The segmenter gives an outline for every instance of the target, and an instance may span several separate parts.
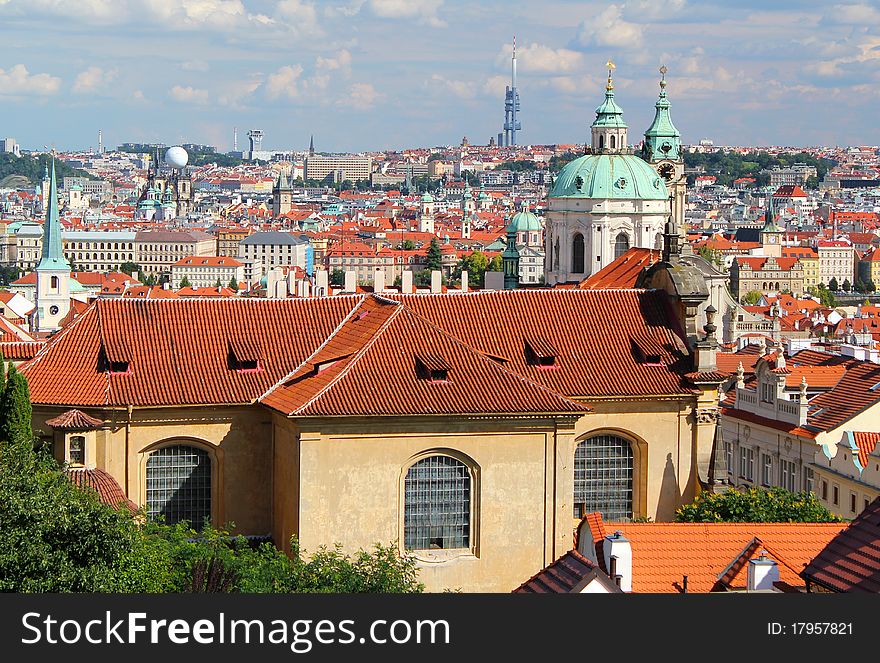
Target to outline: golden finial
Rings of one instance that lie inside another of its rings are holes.
[[[660,74],[661,72],[661,79],[660,84],[661,88],[665,88],[666,86],[665,76],[668,70],[668,69],[664,63],[659,69]]]
[[[613,90],[612,72],[616,67],[613,61],[609,59],[606,64],[608,71],[608,81],[606,86],[606,90]]]

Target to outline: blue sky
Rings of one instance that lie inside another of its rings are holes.
[[[616,61],[615,92],[636,141],[652,118],[660,64],[667,64],[673,118],[687,143],[710,137],[718,144],[755,145],[880,144],[877,107],[880,100],[880,2],[629,0],[624,2],[401,0],[0,0],[0,133],[31,149],[53,144],[62,150],[95,146],[99,127],[109,147],[126,141],[199,142],[230,150],[235,126],[242,146],[249,127],[265,130],[264,148],[305,148],[313,132],[318,150],[361,150],[455,144],[464,136],[483,145],[501,129],[504,87],[509,78],[511,36],[517,34],[522,129],[520,143],[583,142],[603,93],[606,59]]]

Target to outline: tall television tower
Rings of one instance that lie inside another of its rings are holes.
[[[505,100],[505,121],[503,126],[504,132],[504,146],[510,146],[516,145],[516,132],[521,129],[521,125],[517,118],[520,108],[520,103],[516,80],[516,42],[514,35],[511,68],[511,85],[506,87]]]

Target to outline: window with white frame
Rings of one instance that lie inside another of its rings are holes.
[[[725,442],[726,457],[727,463],[728,473],[731,477],[735,474],[733,444],[730,442]]]
[[[796,466],[795,462],[782,459],[780,462],[780,485],[787,490],[792,491],[797,490],[796,485]]]
[[[814,470],[811,468],[804,468],[804,491],[808,493],[812,493],[814,489]]]
[[[754,476],[755,453],[754,449],[746,447],[741,447],[740,452],[740,477],[748,481],[754,481]]]
[[[76,466],[81,466],[85,464],[85,437],[80,435],[74,435],[69,437],[68,446],[68,464]]]
[[[771,485],[772,479],[772,457],[768,454],[762,454],[762,485],[768,487]]]
[[[469,468],[459,460],[446,455],[433,455],[418,461],[408,469],[404,484],[404,540],[406,550],[451,549],[469,548],[471,543],[471,476]]]
[[[761,401],[769,403],[773,403],[775,399],[775,386],[771,383],[761,383]]]

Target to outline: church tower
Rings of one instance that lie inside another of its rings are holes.
[[[475,211],[476,205],[472,195],[472,193],[469,182],[466,178],[465,180],[465,188],[462,197],[461,208],[464,215],[470,215]]]
[[[434,199],[427,191],[422,197],[420,202],[419,219],[419,232],[424,232],[434,234],[435,230],[434,217]]]
[[[776,224],[774,207],[773,202],[773,194],[770,190],[767,195],[767,206],[765,212],[765,223],[760,232],[760,239],[762,246],[764,256],[781,257],[782,253],[782,236],[784,231]]]
[[[292,204],[292,185],[288,177],[286,177],[282,170],[279,174],[272,191],[273,215],[275,217],[286,214],[291,210]]]
[[[607,64],[608,70],[608,76],[604,101],[596,110],[596,118],[591,127],[592,149],[593,154],[610,153],[621,153],[626,149],[627,141],[627,126],[623,118],[623,110],[614,100],[614,89],[612,75],[615,65],[610,60]]]
[[[672,215],[680,236],[680,245],[683,253],[688,253],[690,248],[686,240],[686,228],[684,214],[686,203],[686,181],[684,161],[680,133],[672,122],[670,114],[670,103],[667,96],[665,76],[667,69],[665,65],[660,68],[661,77],[659,97],[655,105],[655,115],[652,123],[646,131],[641,155],[658,173],[663,179],[670,194]]]
[[[68,314],[70,307],[70,290],[69,285],[71,268],[63,253],[55,170],[53,162],[51,173],[45,223],[43,229],[42,255],[36,270],[37,277],[36,296],[36,317],[35,330],[42,332],[54,331],[60,328],[60,323]]]

